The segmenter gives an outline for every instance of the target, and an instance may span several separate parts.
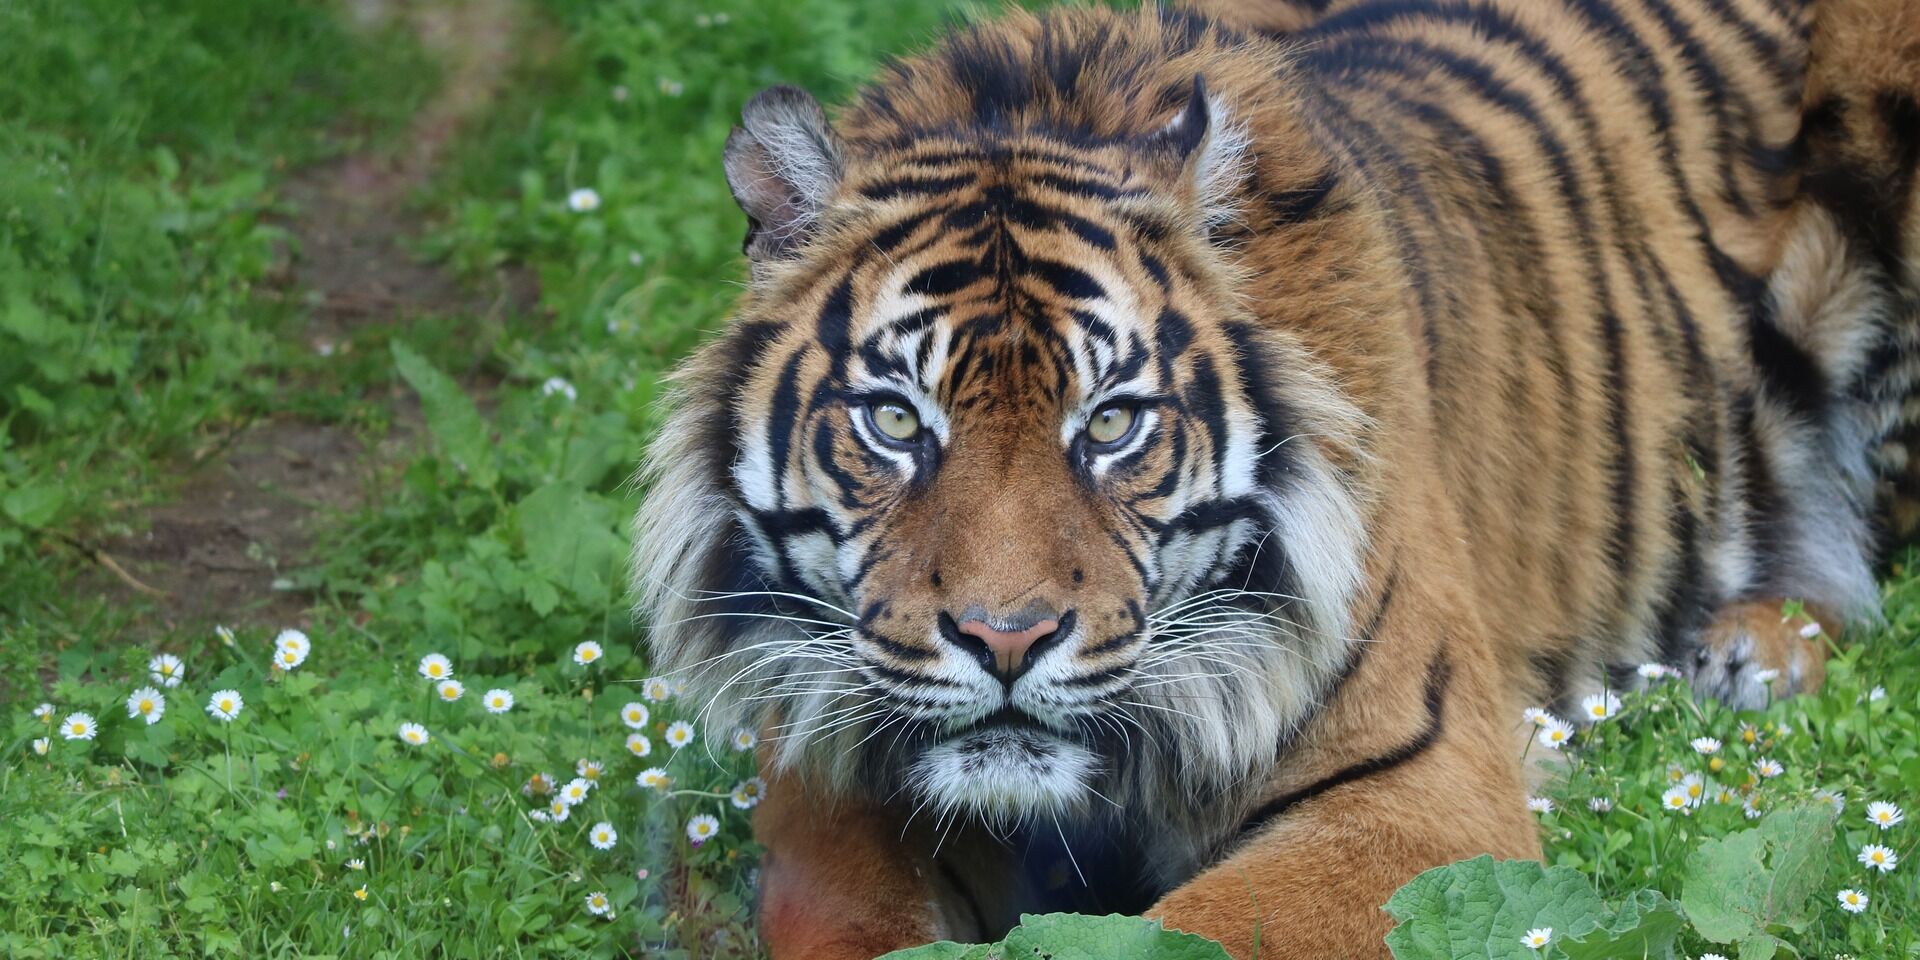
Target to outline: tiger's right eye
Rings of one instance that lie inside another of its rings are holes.
[[[917,413],[911,408],[897,402],[880,402],[869,407],[869,415],[876,431],[889,440],[902,443],[911,443],[919,439],[922,427]]]

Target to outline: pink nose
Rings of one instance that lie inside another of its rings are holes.
[[[959,632],[978,638],[992,651],[999,671],[1003,674],[1011,674],[1019,667],[1027,653],[1037,641],[1059,629],[1058,619],[1046,619],[1020,631],[998,631],[981,620],[968,620],[957,624]]]

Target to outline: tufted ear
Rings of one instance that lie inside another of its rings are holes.
[[[1202,228],[1210,234],[1235,218],[1239,209],[1238,191],[1248,172],[1250,139],[1244,127],[1231,121],[1223,104],[1208,95],[1203,77],[1196,75],[1187,101],[1179,112],[1147,140],[1147,150],[1166,157],[1178,168],[1202,215]]]
[[[754,96],[742,109],[742,125],[733,130],[724,147],[725,173],[734,198],[750,220],[743,251],[756,263],[785,257],[807,237],[841,176],[839,150],[821,105],[803,89],[784,85],[767,88]]]

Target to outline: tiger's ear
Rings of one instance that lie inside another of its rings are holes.
[[[1200,214],[1202,231],[1211,234],[1237,217],[1240,206],[1239,191],[1250,169],[1250,139],[1243,125],[1232,121],[1223,103],[1208,95],[1203,77],[1196,75],[1184,107],[1169,121],[1147,139],[1146,148],[1178,170],[1183,187],[1189,189]]]
[[[806,238],[839,182],[841,171],[839,150],[821,106],[810,94],[796,87],[781,85],[763,90],[746,103],[742,111],[742,125],[731,132],[724,149],[724,170],[733,196],[750,220],[744,251],[755,264],[787,256]]]

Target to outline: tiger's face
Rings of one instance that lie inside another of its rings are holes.
[[[729,148],[729,175],[753,222],[754,285],[731,332],[694,362],[683,402],[652,452],[652,495],[641,516],[637,558],[643,604],[655,615],[654,658],[715,680],[714,702],[761,726],[775,763],[815,764],[884,792],[910,786],[937,807],[1001,818],[1080,811],[1091,799],[1234,779],[1271,751],[1340,660],[1338,594],[1356,572],[1299,566],[1351,547],[1320,523],[1305,543],[1285,532],[1322,499],[1328,466],[1311,443],[1291,444],[1315,375],[1305,363],[1287,388],[1289,344],[1249,324],[1233,298],[1190,178],[1207,141],[1208,108],[1199,92],[1159,133],[1090,151],[1038,137],[964,141],[935,137],[865,156],[836,143],[810,100],[752,106]],[[808,194],[809,158],[825,192]]]

